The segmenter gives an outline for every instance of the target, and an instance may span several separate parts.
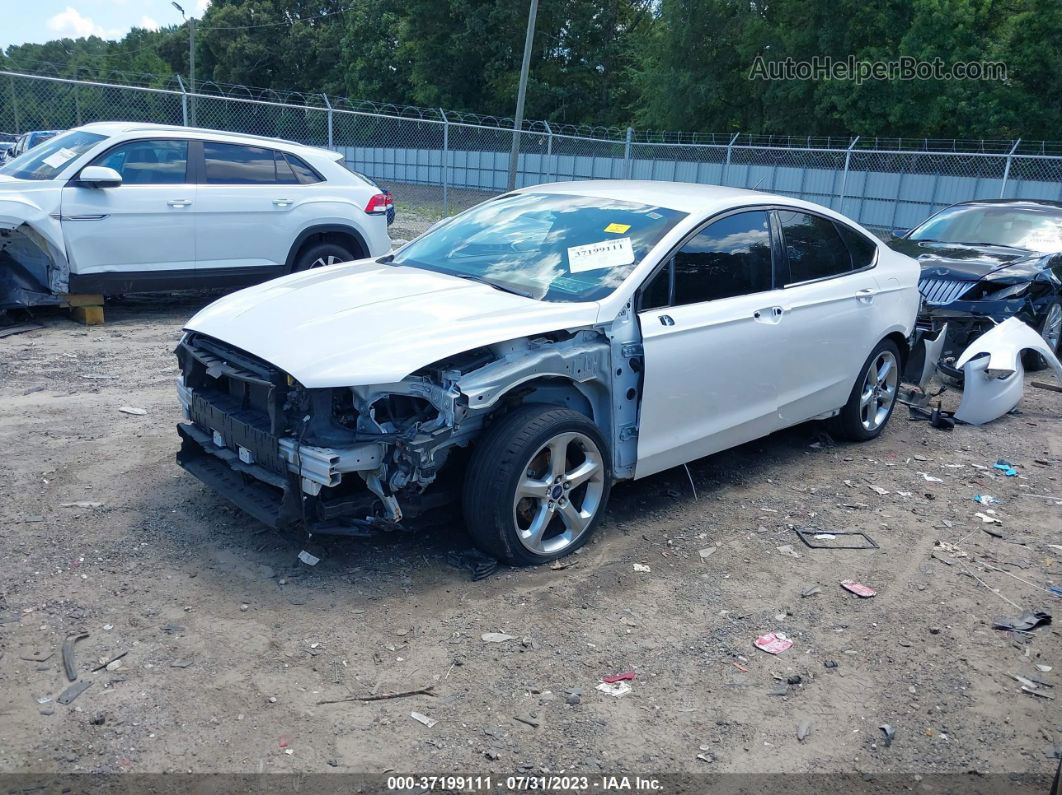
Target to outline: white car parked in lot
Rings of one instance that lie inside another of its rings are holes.
[[[62,293],[116,293],[177,288],[245,285],[320,265],[382,255],[391,249],[386,219],[390,198],[344,167],[341,154],[286,141],[207,130],[124,122],[86,124],[49,140],[0,167],[0,308],[56,303]]]
[[[807,202],[749,191],[678,183],[610,182],[555,183],[508,193],[448,220],[391,255],[281,279],[222,298],[190,320],[177,352],[183,372],[179,390],[187,421],[181,424],[180,464],[255,516],[275,527],[300,527],[311,533],[347,533],[366,522],[387,525],[460,497],[467,526],[481,548],[513,564],[540,564],[582,545],[604,511],[613,481],[640,478],[813,418],[829,419],[839,435],[863,441],[879,435],[890,417],[919,302],[918,265],[835,212]]]

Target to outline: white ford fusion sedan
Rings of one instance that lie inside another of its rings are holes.
[[[917,262],[882,245],[863,228],[827,208],[790,198],[737,189],[665,182],[589,181],[537,186],[502,195],[445,221],[391,255],[291,275],[224,297],[191,318],[177,350],[182,372],[178,390],[185,414],[178,463],[263,523],[303,534],[350,534],[462,503],[466,526],[482,549],[512,564],[537,564],[568,554],[585,542],[603,514],[614,482],[641,478],[811,419],[828,419],[835,434],[864,441],[879,435],[890,418],[919,303]]]

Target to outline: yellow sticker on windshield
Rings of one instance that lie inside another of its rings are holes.
[[[611,223],[605,227],[604,231],[608,233],[623,234],[630,230],[631,226],[627,224]]]

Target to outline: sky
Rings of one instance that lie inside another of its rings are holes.
[[[119,39],[134,26],[154,29],[160,26],[179,24],[182,20],[180,13],[174,8],[169,0],[34,0],[28,3],[23,0],[0,0],[0,48],[5,48],[12,44],[31,42],[39,43],[60,38],[76,38],[95,35],[108,39]],[[211,0],[177,0],[187,12],[199,19]]]

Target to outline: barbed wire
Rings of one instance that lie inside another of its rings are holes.
[[[907,152],[985,154],[1058,155],[1062,152],[1062,142],[985,139],[948,139],[860,136],[800,136],[767,134],[691,132],[625,128],[613,125],[574,124],[524,119],[521,129],[526,132],[593,139],[623,143],[659,144],[837,150],[842,149]],[[311,109],[327,109],[385,115],[408,119],[510,130],[515,126],[513,118],[473,112],[342,97],[319,92],[258,87],[215,80],[197,82],[195,94],[299,106]],[[164,75],[103,68],[82,64],[61,64],[0,56],[0,67],[7,63],[11,70],[30,77],[40,76],[74,80],[88,79],[133,88],[158,88],[186,92],[190,86],[176,75]]]

